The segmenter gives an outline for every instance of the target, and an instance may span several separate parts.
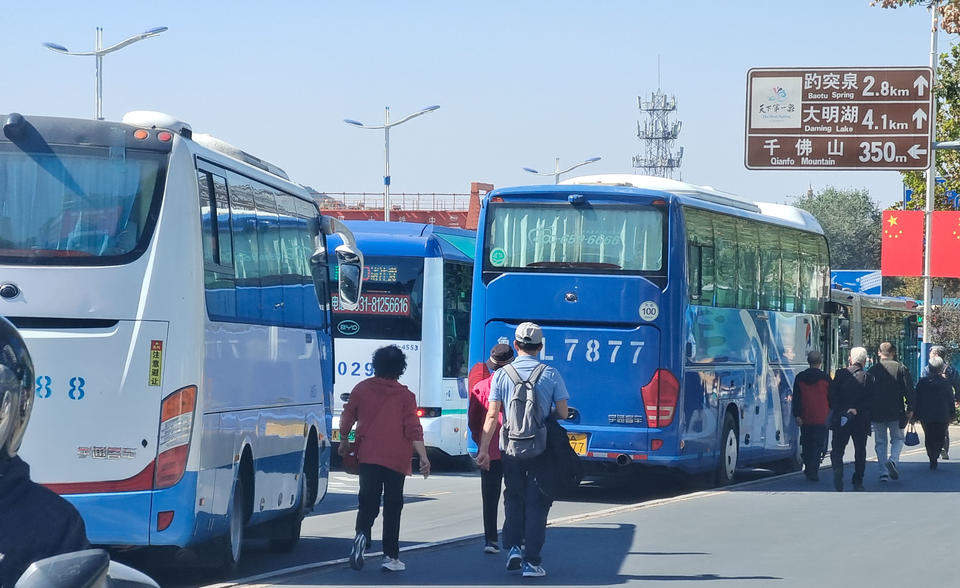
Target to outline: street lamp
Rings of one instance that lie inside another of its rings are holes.
[[[384,221],[390,221],[390,206],[389,197],[390,175],[389,152],[389,136],[390,128],[401,124],[424,114],[437,110],[441,106],[437,105],[433,105],[424,108],[418,111],[393,122],[390,121],[390,106],[385,107],[385,121],[383,125],[367,125],[356,120],[350,119],[344,119],[344,123],[358,128],[378,130],[383,128],[384,132],[385,169],[383,178],[384,186]]]
[[[96,45],[93,51],[78,52],[70,51],[65,47],[56,43],[44,42],[43,46],[54,52],[66,55],[81,56],[95,56],[96,62],[95,112],[97,120],[103,120],[102,111],[102,60],[104,55],[121,49],[138,41],[158,35],[168,30],[168,27],[162,26],[149,29],[139,34],[130,37],[109,47],[102,48],[102,27],[96,27]]]
[[[559,184],[560,175],[582,166],[599,161],[602,157],[592,157],[571,166],[565,169],[561,170],[559,166],[560,157],[555,157],[555,170],[552,172],[541,172],[535,169],[527,167],[521,168],[525,171],[540,176],[554,176],[555,180],[555,184]]]

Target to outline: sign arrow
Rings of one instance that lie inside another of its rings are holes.
[[[908,149],[908,154],[914,159],[918,159],[922,155],[927,155],[927,149],[922,149],[919,144],[915,144]]]
[[[922,108],[918,108],[912,116],[912,118],[916,124],[916,128],[918,129],[922,128],[924,121],[929,117],[926,113]]]
[[[913,87],[915,87],[918,91],[918,96],[921,97],[924,95],[924,87],[928,87],[929,83],[923,75],[919,75],[913,83]]]

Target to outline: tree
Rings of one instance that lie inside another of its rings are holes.
[[[952,33],[960,33],[960,0],[871,0],[871,6],[880,6],[883,8],[898,8],[904,6],[927,6],[936,5],[940,17],[941,27],[945,32]]]
[[[932,307],[929,318],[933,334],[932,340],[939,342],[950,347],[952,351],[957,352],[960,339],[960,310],[955,306],[946,306]]]
[[[811,193],[794,198],[792,204],[812,214],[821,223],[830,248],[831,269],[870,269],[879,268],[881,242],[881,212],[877,204],[870,199],[868,192],[864,189],[840,189],[828,187],[815,194]]]
[[[937,104],[937,132],[936,141],[960,140],[960,45],[952,45],[950,50],[940,55],[934,92]],[[944,183],[937,184],[934,205],[935,210],[953,210],[954,206],[948,201],[946,191],[960,192],[960,152],[952,150],[937,150],[937,176],[946,179]],[[902,172],[904,185],[913,192],[906,209],[923,210],[925,206],[926,178],[924,171]],[[941,26],[945,32],[960,33],[960,0],[940,1],[936,2],[941,16]],[[871,5],[879,5],[885,8],[897,8],[901,6],[931,5],[931,0],[874,0]],[[896,209],[904,208],[899,202],[890,207]]]

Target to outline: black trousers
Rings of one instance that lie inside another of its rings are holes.
[[[484,534],[486,542],[498,543],[498,512],[503,480],[503,468],[502,459],[491,460],[489,470],[481,470],[481,488]]]
[[[843,459],[846,446],[851,439],[853,440],[855,455],[853,483],[861,483],[864,477],[866,458],[867,427],[858,420],[843,427],[834,428],[833,444],[831,454],[831,464],[834,469],[843,469]]]
[[[936,462],[938,459],[943,448],[948,428],[948,423],[923,422],[925,446],[930,462]]]
[[[380,511],[381,495],[383,503],[383,554],[394,559],[399,556],[399,539],[400,521],[403,504],[403,489],[405,478],[403,473],[378,465],[361,463],[359,473],[358,512],[356,522],[356,533],[361,533],[366,537],[368,546],[371,542],[371,528]]]
[[[820,465],[820,457],[826,445],[827,439],[827,429],[826,425],[802,425],[800,441],[801,445],[801,453],[805,471],[809,474],[818,470]]]

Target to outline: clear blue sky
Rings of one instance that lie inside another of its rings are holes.
[[[47,39],[77,50],[92,48],[95,26],[104,26],[107,45],[152,26],[167,25],[170,31],[105,58],[104,113],[111,120],[132,109],[163,110],[286,169],[293,179],[326,191],[380,191],[382,168],[382,133],[347,127],[342,118],[381,121],[385,104],[398,116],[434,103],[442,109],[395,129],[391,138],[393,191],[464,192],[470,181],[488,181],[500,186],[532,183],[522,166],[550,168],[556,155],[565,163],[601,154],[603,161],[583,169],[584,173],[631,172],[631,157],[641,149],[636,136],[637,96],[657,88],[657,54],[662,55],[662,88],[677,95],[685,150],[683,179],[737,193],[748,199],[778,201],[814,186],[866,187],[880,204],[901,197],[897,172],[747,171],[743,164],[745,74],[751,66],[927,65],[930,21],[924,8],[889,10],[869,7],[869,0],[685,0],[421,2],[231,1],[23,2],[2,14],[2,111],[90,117],[93,106],[93,60],[52,54],[39,44]],[[941,50],[957,38],[941,36]]]

